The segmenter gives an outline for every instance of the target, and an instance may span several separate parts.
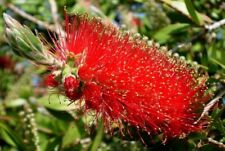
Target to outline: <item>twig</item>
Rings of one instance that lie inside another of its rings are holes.
[[[208,31],[210,32],[216,29],[221,27],[221,26],[225,25],[225,19],[223,19],[210,25],[206,25],[204,26],[205,30],[203,30],[196,35],[190,39],[186,40],[186,41],[179,44],[174,48],[170,50],[173,52],[177,51],[178,49],[183,47],[190,43],[191,43],[199,37],[206,33]]]
[[[8,121],[8,122],[12,120],[13,119],[9,116],[7,116],[1,115],[0,118],[0,120],[7,121]]]
[[[179,44],[175,47],[172,49],[170,50],[173,52],[177,51],[178,49],[183,47],[190,43],[191,43],[204,34],[208,31],[211,32],[211,31],[221,27],[221,26],[225,25],[225,19],[223,19],[210,25],[206,25],[204,26],[205,30],[203,30],[193,37],[192,38],[185,41]]]
[[[40,26],[46,28],[48,30],[55,32],[57,32],[55,27],[54,26],[40,20],[39,20],[36,18],[28,14],[14,5],[10,3],[6,5],[9,7],[7,8],[9,8],[16,13],[24,18],[25,18],[33,22],[34,23],[35,23]]]
[[[55,26],[56,29],[59,29],[59,31],[63,31],[63,29],[59,22],[58,12],[57,9],[57,5],[55,0],[49,0],[50,8],[51,8],[51,12]]]
[[[211,32],[211,31],[221,27],[221,26],[225,25],[225,19],[223,19],[210,25],[206,25],[204,26],[206,30],[203,30],[196,35],[190,39],[186,40],[186,41],[179,44],[175,47],[172,49],[170,50],[173,52],[177,51],[178,49],[183,47],[190,43],[191,43],[204,34],[208,31]]]
[[[49,134],[54,134],[53,131],[47,128],[42,127],[38,127],[38,131],[43,132]]]
[[[58,24],[58,19],[57,10],[57,6],[55,0],[49,0],[49,2],[50,6],[53,19],[55,24]]]
[[[221,20],[216,22],[210,25],[205,25],[205,28],[210,31],[214,30],[224,25],[225,25],[225,19],[223,19]]]
[[[225,144],[222,143],[212,139],[213,138],[208,138],[208,142],[219,147],[220,148],[225,150]]]
[[[197,34],[190,39],[188,39],[185,41],[180,43],[175,47],[170,50],[173,52],[175,52],[179,49],[185,46],[190,43],[191,43],[197,39],[201,36],[207,32],[204,30],[203,30]]]
[[[203,117],[208,114],[208,111],[218,102],[220,98],[222,98],[225,93],[225,90],[224,90],[221,92],[213,99],[205,106],[203,111],[201,115],[195,123],[196,125],[202,118]]]

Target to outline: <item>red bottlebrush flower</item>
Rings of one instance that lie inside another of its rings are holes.
[[[66,58],[74,58],[74,68],[77,68],[77,80],[73,77],[66,78],[64,85],[66,96],[72,100],[79,98],[84,98],[86,105],[86,109],[91,109],[95,110],[102,115],[105,125],[108,125],[112,122],[126,122],[149,133],[164,133],[165,138],[178,137],[196,131],[201,130],[201,126],[193,124],[199,116],[199,112],[202,108],[204,102],[208,99],[205,95],[206,86],[205,82],[207,78],[204,74],[201,78],[198,73],[183,60],[176,56],[172,56],[167,52],[153,44],[149,44],[138,37],[133,36],[127,33],[123,33],[111,25],[106,25],[98,19],[94,18],[91,19],[86,16],[80,16],[66,17],[66,38],[57,44],[57,49],[68,54]],[[75,90],[79,91],[79,97],[73,95]],[[83,88],[80,87],[78,80],[83,83]]]
[[[55,80],[55,78],[54,74],[50,74],[46,76],[44,80],[44,84],[47,86],[52,87],[56,87],[60,84]]]
[[[6,34],[17,54],[44,65],[54,66],[54,70],[57,71],[57,79],[64,82],[58,82],[60,90],[63,86],[66,95],[70,100],[74,101],[78,99],[85,102],[86,110],[95,110],[97,115],[101,115],[105,125],[108,129],[112,122],[123,123],[127,123],[149,133],[163,133],[166,138],[179,137],[192,132],[201,130],[201,125],[194,124],[200,114],[204,103],[208,98],[204,91],[207,89],[205,82],[207,79],[207,75],[201,75],[191,66],[177,56],[173,55],[151,42],[147,42],[136,35],[121,32],[112,25],[106,25],[101,20],[94,18],[89,18],[85,15],[78,15],[70,17],[66,17],[66,36],[59,37],[59,40],[54,40],[57,53],[59,58],[54,54],[44,51],[47,47],[26,28],[5,14],[4,17],[7,25]],[[47,81],[49,85],[56,86],[54,78],[51,75]],[[28,39],[27,34],[33,40],[32,42]],[[19,41],[14,39],[20,36]]]

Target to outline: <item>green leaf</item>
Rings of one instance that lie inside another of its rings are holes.
[[[55,94],[50,94],[52,95],[46,95],[43,97],[37,100],[38,104],[39,104],[47,108],[55,110],[62,111],[73,110],[78,108],[79,107],[74,104],[70,104],[72,103],[64,96]]]
[[[165,27],[157,31],[153,36],[153,38],[157,41],[161,43],[163,43],[167,41],[171,38],[171,34],[189,27],[189,24],[185,24],[177,23],[176,24],[172,24]]]
[[[50,114],[45,114],[37,113],[39,114],[35,114],[35,119],[37,123],[39,129],[43,130],[43,132],[46,132],[48,134],[61,135],[65,133],[67,129],[68,125],[69,122],[66,122],[55,117]],[[58,112],[60,112],[59,110]]]
[[[93,141],[92,145],[91,146],[90,151],[96,151],[100,145],[102,141],[103,135],[104,126],[103,128],[103,122],[100,122],[99,125],[96,137],[95,138]]]
[[[72,144],[77,141],[77,140],[81,138],[81,135],[77,126],[73,121],[69,126],[68,129],[65,134],[63,138],[63,140],[62,147],[66,147]]]
[[[201,22],[200,18],[197,13],[195,9],[191,0],[184,0],[185,3],[188,11],[193,20],[196,24],[200,25],[202,21]]]
[[[59,137],[55,137],[55,138],[49,140],[49,142],[46,148],[46,151],[60,151],[61,149],[60,150],[61,146],[62,139],[60,135]]]
[[[5,101],[5,106],[9,108],[13,108],[21,106],[25,104],[26,102],[26,100],[21,98],[20,98],[13,100],[9,100]]]
[[[14,147],[16,146],[16,145],[13,140],[5,129],[0,129],[0,138],[10,145]]]
[[[225,61],[224,57],[225,55],[225,51],[220,48],[222,47],[217,47],[215,43],[211,44],[211,46],[208,50],[208,56],[210,60],[214,63],[219,65],[220,66],[225,69]]]
[[[213,123],[212,121],[212,127],[213,125],[215,129],[221,131],[219,132],[223,135],[225,135],[225,129],[222,119],[221,121],[221,117],[223,113],[225,110],[225,108],[221,108],[223,109],[217,109],[213,111],[211,115],[212,119]]]
[[[185,3],[184,1],[172,0],[174,1],[170,0],[160,0],[164,3],[170,7],[178,11],[182,14],[195,22],[196,24],[201,25],[206,22],[212,22],[212,21],[209,17],[204,14],[202,14],[196,11],[194,8],[193,4],[192,4],[191,0],[185,0]]]
[[[11,129],[6,125],[4,123],[0,123],[0,127],[1,131],[4,131],[4,138],[6,139],[5,141],[9,143],[14,143],[17,147],[20,151],[21,150],[25,151],[28,150],[24,147],[26,146],[23,142],[21,138],[18,136],[16,132]]]

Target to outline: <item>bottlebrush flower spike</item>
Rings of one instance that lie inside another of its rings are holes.
[[[165,138],[169,138],[183,136],[191,132],[197,131],[201,130],[201,126],[194,123],[199,116],[205,102],[208,98],[205,92],[207,88],[205,82],[207,79],[207,75],[201,75],[191,66],[177,56],[172,55],[163,48],[158,47],[156,43],[143,41],[139,36],[126,33],[120,31],[112,25],[107,25],[99,19],[94,18],[90,18],[86,15],[76,15],[70,17],[66,16],[66,37],[59,37],[59,40],[53,39],[55,46],[55,51],[59,52],[58,58],[63,59],[64,65],[57,69],[54,68],[53,72],[60,71],[57,79],[62,79],[59,81],[59,87],[64,88],[65,95],[72,101],[85,101],[85,110],[95,110],[97,115],[101,115],[107,129],[113,122],[118,124],[127,123],[151,134],[163,133]]]

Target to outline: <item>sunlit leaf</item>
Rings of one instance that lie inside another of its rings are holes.
[[[187,17],[195,22],[195,21],[189,13],[189,11],[186,6],[184,1],[172,0],[161,0],[162,2],[176,10],[183,14],[183,15]],[[199,22],[199,26],[200,24],[204,24],[206,22],[212,22],[212,21],[209,17],[204,14],[202,14],[198,12],[194,11],[194,12],[196,15],[199,20],[200,18]],[[196,22],[197,23],[198,25],[198,22]],[[188,7],[190,7],[189,5]]]
[[[170,39],[172,35],[171,34],[175,32],[177,32],[184,29],[189,27],[189,24],[185,24],[177,23],[176,24],[172,24],[165,27],[157,31],[153,36],[153,38],[157,41],[163,43],[161,42],[165,42]]]
[[[63,147],[64,147],[68,146],[72,144],[81,138],[81,135],[79,130],[77,126],[73,121],[69,126],[63,138],[62,148]]]
[[[24,105],[27,101],[25,99],[19,98],[18,99],[5,101],[5,106],[10,108],[17,107]]]
[[[46,95],[43,97],[37,100],[38,104],[39,104],[47,108],[50,108],[51,109],[60,111],[73,110],[78,108],[79,107],[73,104],[71,104],[71,102],[65,97],[61,95],[53,94],[49,94],[51,95]]]

